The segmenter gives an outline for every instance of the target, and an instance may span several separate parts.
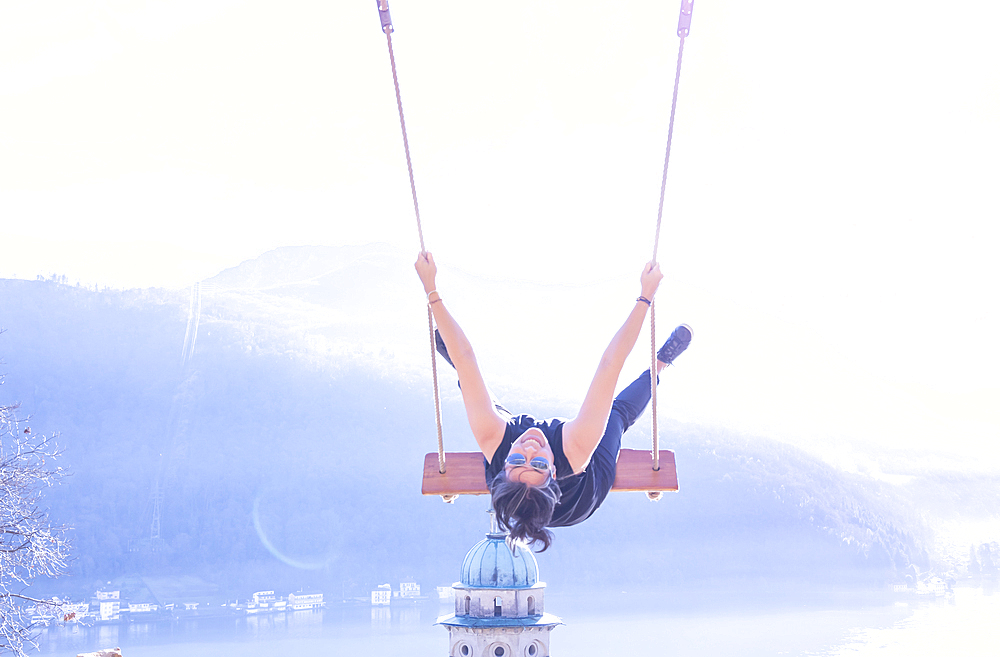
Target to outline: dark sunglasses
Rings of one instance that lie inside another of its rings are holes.
[[[505,460],[505,464],[515,467],[528,465],[536,470],[545,472],[549,470],[550,464],[546,458],[538,456],[532,458],[529,463],[523,454],[511,453]]]

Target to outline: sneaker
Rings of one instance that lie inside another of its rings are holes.
[[[683,353],[690,343],[692,338],[692,331],[688,325],[682,324],[675,329],[657,353],[657,358],[659,361],[669,365],[682,353]]]
[[[435,327],[434,333],[436,349],[439,354],[446,362],[454,368],[455,367],[448,353],[446,345],[440,335],[439,331]]]

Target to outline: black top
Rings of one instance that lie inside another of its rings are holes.
[[[615,477],[615,462],[605,463],[596,452],[584,473],[575,474],[564,453],[562,431],[565,420],[560,418],[537,420],[529,414],[512,417],[507,423],[504,436],[491,461],[484,459],[487,485],[492,489],[492,481],[504,471],[505,460],[514,441],[528,429],[535,427],[542,431],[554,454],[557,482],[561,491],[561,497],[554,510],[553,517],[548,526],[554,527],[575,525],[590,517],[603,501],[613,485]]]

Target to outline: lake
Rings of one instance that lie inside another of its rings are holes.
[[[771,655],[840,656],[951,654],[969,657],[1000,654],[1000,596],[981,589],[957,588],[951,597],[851,594],[756,597],[745,589],[728,596],[727,591],[651,594],[605,593],[599,597],[546,594],[546,610],[562,617],[566,625],[555,628],[551,639],[552,655],[599,656],[620,654],[638,657],[738,655],[744,657]],[[80,652],[120,646],[124,657],[251,657],[293,654],[299,657],[327,657],[331,655],[444,656],[448,651],[447,630],[433,624],[437,616],[451,611],[434,601],[408,607],[331,606],[325,610],[252,617],[90,626],[71,625],[47,627],[41,635],[39,654],[73,656]]]

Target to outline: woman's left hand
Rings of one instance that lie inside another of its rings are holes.
[[[417,260],[415,264],[415,268],[424,287],[425,294],[435,290],[437,269],[431,252],[421,252],[418,256]]]
[[[640,278],[642,294],[645,298],[652,300],[663,277],[659,264],[653,261],[649,261],[645,266]]]

